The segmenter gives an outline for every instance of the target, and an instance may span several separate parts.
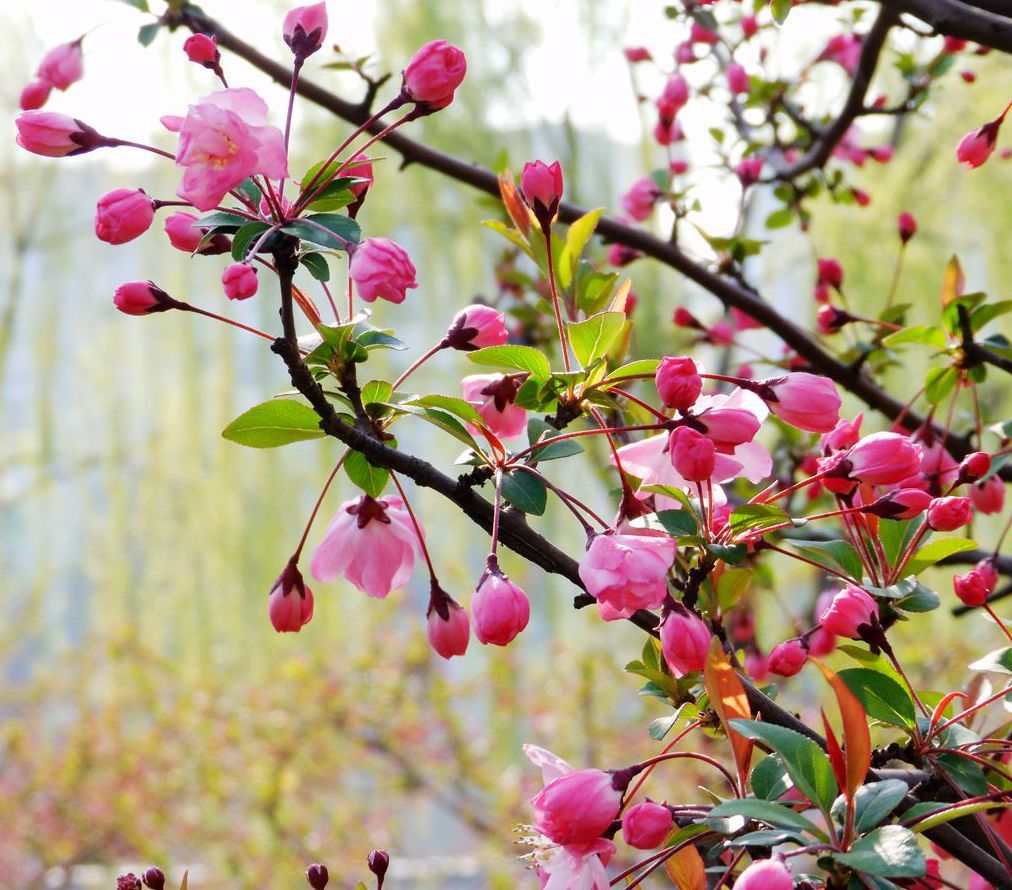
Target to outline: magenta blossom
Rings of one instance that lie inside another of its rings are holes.
[[[456,314],[447,333],[446,340],[447,345],[457,350],[470,351],[492,346],[505,344],[509,339],[504,314],[490,306],[475,304],[465,308]]]
[[[846,461],[850,464],[849,473],[851,478],[877,485],[887,485],[899,483],[917,472],[921,465],[922,449],[907,436],[898,433],[880,432],[868,436],[861,440],[846,453]]]
[[[557,212],[564,190],[563,174],[558,160],[549,165],[541,161],[525,163],[521,176],[520,190],[525,201],[533,212],[543,231],[548,231]]]
[[[993,515],[1001,512],[1004,506],[1005,486],[1000,476],[994,475],[983,481],[969,486],[968,495],[975,509],[984,515]]]
[[[744,67],[739,63],[731,61],[728,65],[726,71],[726,77],[729,90],[734,94],[747,94],[750,90],[750,79]]]
[[[297,632],[312,619],[314,603],[312,591],[305,583],[301,574],[294,561],[290,561],[273,585],[269,594],[269,614],[272,624],[277,632]]]
[[[791,890],[794,886],[793,876],[782,860],[778,859],[756,860],[740,874],[734,883],[735,890]]]
[[[26,85],[21,92],[19,99],[19,106],[21,110],[35,110],[44,106],[51,92],[51,85],[44,81],[39,80],[35,80]]]
[[[862,508],[862,512],[868,513],[879,517],[900,520],[912,519],[927,510],[932,501],[930,494],[917,488],[899,488],[888,492],[872,503]]]
[[[955,575],[953,579],[954,593],[965,604],[972,607],[982,606],[987,600],[988,595],[993,592],[997,584],[998,576],[994,558],[979,561],[970,571],[963,575]]]
[[[580,562],[579,575],[588,592],[599,602],[609,605],[615,618],[627,617],[637,610],[657,608],[663,603],[667,588],[666,576],[675,556],[675,542],[667,535],[639,534],[602,534],[594,536]]]
[[[527,428],[526,410],[514,402],[521,383],[511,375],[485,374],[467,376],[461,381],[464,399],[475,407],[485,424],[498,438],[511,439],[523,435]]]
[[[467,68],[465,55],[460,49],[444,40],[436,40],[425,44],[413,55],[403,72],[402,95],[410,101],[426,105],[432,110],[443,108],[452,102],[455,91],[463,81]]]
[[[228,238],[220,233],[216,235],[198,251],[205,232],[202,228],[194,225],[197,221],[197,217],[192,214],[182,211],[178,211],[166,217],[164,224],[164,230],[172,247],[178,250],[190,253],[198,252],[204,255],[211,255],[224,253],[230,251],[230,243]]]
[[[258,282],[257,271],[251,266],[245,263],[232,263],[222,273],[221,280],[225,294],[230,300],[245,300],[255,295],[258,289]]]
[[[583,769],[566,773],[550,781],[532,801],[535,828],[542,834],[556,843],[565,845],[590,843],[599,838],[617,816],[623,793],[615,787],[612,774],[598,769]]]
[[[469,622],[467,612],[433,581],[427,616],[427,636],[431,646],[441,657],[447,660],[454,656],[461,656],[465,654],[469,639]]]
[[[221,90],[203,98],[189,108],[185,118],[163,118],[163,122],[170,130],[179,131],[179,141],[176,162],[184,171],[182,182],[176,193],[202,211],[214,209],[229,191],[253,174],[261,174],[272,179],[282,179],[288,176],[287,160],[282,132],[267,123],[267,105],[252,89],[240,88]]]
[[[687,410],[693,406],[702,391],[702,380],[697,366],[693,359],[685,356],[666,356],[661,359],[655,374],[655,382],[659,396],[666,407]]]
[[[673,430],[670,435],[668,445],[669,455],[675,469],[681,477],[690,482],[702,482],[712,478],[716,468],[716,448],[712,440],[693,429],[682,426]]]
[[[526,628],[530,614],[529,600],[524,591],[510,580],[495,567],[490,569],[483,574],[471,602],[471,608],[475,625],[475,633],[480,642],[505,647]]]
[[[106,243],[117,245],[131,241],[149,229],[154,219],[154,206],[150,197],[141,189],[120,188],[108,193],[97,202],[95,225],[96,236]]]
[[[819,433],[828,433],[834,430],[839,420],[839,411],[842,401],[834,382],[828,378],[804,372],[795,372],[786,376],[763,381],[758,384],[758,391],[774,414],[793,426],[805,431]]]
[[[860,628],[865,625],[872,626],[878,619],[878,605],[866,591],[849,584],[836,594],[821,618],[821,627],[835,635],[856,639],[860,638]]]
[[[669,668],[676,677],[681,677],[689,673],[703,670],[712,637],[711,629],[703,620],[687,609],[679,605],[664,618],[660,626],[660,634],[662,653]]]
[[[930,528],[936,531],[953,531],[969,524],[973,516],[971,504],[969,497],[948,496],[933,499],[930,503],[927,510],[927,521]]]
[[[166,292],[149,281],[138,281],[123,284],[115,290],[113,301],[117,309],[125,314],[132,315],[146,315],[181,307],[180,303],[169,296]]]
[[[735,168],[735,172],[743,188],[747,188],[759,181],[763,165],[763,158],[756,156],[750,156],[742,159]]]
[[[387,496],[376,499],[364,494],[359,498],[345,502],[338,510],[313,556],[311,566],[313,576],[320,582],[334,581],[340,574],[370,597],[385,598],[391,590],[402,587],[409,578],[419,546],[418,534],[400,498]]]
[[[183,46],[184,53],[190,61],[215,71],[219,69],[221,57],[217,44],[213,36],[197,33],[188,37]]]
[[[963,137],[957,147],[956,153],[958,162],[971,170],[983,165],[994,151],[1002,122],[1005,114],[995,120],[986,123],[976,130],[968,133]]]
[[[628,845],[638,849],[654,849],[663,843],[672,827],[673,821],[672,814],[668,807],[649,801],[645,801],[627,809],[622,819],[622,835]]]
[[[75,41],[57,46],[49,51],[44,57],[36,73],[37,79],[59,90],[64,91],[83,77],[83,65],[82,38]]]
[[[917,223],[915,218],[910,212],[904,212],[899,215],[897,223],[899,236],[903,244],[909,242],[916,233],[917,229]]]
[[[644,221],[651,215],[656,202],[663,192],[650,177],[640,177],[623,196],[621,200],[622,210],[635,221]]]
[[[799,673],[806,663],[808,658],[808,651],[800,639],[795,638],[779,644],[769,654],[768,667],[771,672],[783,677],[790,677]]]
[[[301,62],[321,48],[326,38],[328,27],[328,18],[325,1],[314,4],[295,8],[289,11],[284,18],[282,32],[284,41],[291,50],[297,61]]]
[[[852,421],[841,419],[831,431],[820,437],[819,444],[820,451],[825,455],[850,448],[858,442],[860,437],[860,428],[863,421],[863,414],[859,413]]]
[[[89,126],[78,120],[62,114],[33,110],[29,110],[21,114],[15,121],[18,132],[16,139],[18,145],[30,152],[47,157],[64,157],[84,153],[106,145],[111,145],[111,141]]]
[[[405,298],[407,290],[417,287],[416,270],[407,253],[400,245],[390,239],[378,237],[368,237],[355,247],[349,266],[349,275],[356,284],[359,296],[369,304],[378,298],[400,304]]]

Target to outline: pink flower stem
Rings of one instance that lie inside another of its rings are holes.
[[[891,307],[896,293],[902,270],[906,251],[906,242],[902,241],[897,257],[891,282],[890,288],[888,292],[885,308],[887,310]]]
[[[427,566],[431,581],[434,585],[438,583],[436,575],[425,540],[424,534],[412,508],[409,500],[396,474],[391,471],[390,476],[394,483],[401,497],[410,518],[419,542],[420,547]]]
[[[935,727],[928,737],[927,742],[932,737],[950,726],[963,721],[970,715],[1012,692],[1012,685],[1010,685],[1000,691],[977,703],[943,723]]]
[[[298,563],[301,554],[323,501],[333,481],[351,450],[347,448],[330,473],[317,499],[309,517],[298,545],[292,557],[292,563]]]
[[[126,140],[114,139],[110,139],[106,144],[112,147],[131,147],[147,151],[169,159],[175,162],[176,156],[171,153],[153,146]]]
[[[1007,639],[1012,643],[1012,633],[1001,619],[997,615],[986,601],[982,607],[992,619],[1001,629],[1004,633]]]
[[[547,276],[550,287],[554,312],[560,343],[564,365],[566,372],[571,372],[568,340],[561,314],[555,276],[551,245],[551,230],[546,228],[544,234],[547,257]]]
[[[608,430],[608,425],[598,408],[592,406],[589,411],[604,433],[613,457],[617,471],[619,475],[624,497],[633,497],[634,493],[622,465],[620,456],[612,435]]]
[[[766,542],[764,549],[769,549],[788,557],[808,564],[822,571],[839,578],[848,583],[852,583],[856,580],[847,575],[801,555],[793,553],[768,542]]]
[[[420,367],[430,358],[450,345],[448,339],[444,338],[408,367],[397,379],[391,387],[395,392],[412,373]]]
[[[325,282],[320,282],[330,305],[334,313],[336,323],[340,324],[340,313],[335,302],[330,289]]]
[[[737,797],[740,796],[736,778],[717,760],[701,753],[685,751],[683,752],[669,752],[656,755],[638,764],[640,769],[666,761],[680,759],[695,759],[710,765],[724,776]]]
[[[286,120],[284,135],[284,146],[287,157],[289,147],[294,105],[299,78],[304,62],[303,58],[296,56],[294,63],[287,109]],[[281,181],[282,195],[284,180]]]
[[[631,789],[625,796],[623,800],[622,809],[625,809],[631,802],[656,766],[656,764],[652,764],[641,773],[636,782]],[[667,754],[679,742],[693,730],[703,725],[703,720],[696,720],[690,724],[681,732],[676,735],[665,747],[660,753]]]
[[[354,305],[353,285],[353,281],[349,278],[347,286],[347,300],[348,322],[352,320],[354,314],[353,303]]]
[[[277,338],[263,331],[248,326],[242,323],[203,309],[193,306],[187,303],[180,303],[177,308],[208,317],[256,335],[262,338],[272,342]]]
[[[667,415],[655,408],[645,401],[616,386],[617,387],[610,387],[609,390],[638,405],[654,415],[656,417],[665,422],[670,419]]]
[[[666,428],[660,424],[650,424],[648,425],[639,425],[601,428],[572,431],[541,440],[535,444],[528,447],[514,455],[512,461],[521,460],[533,451],[549,444],[585,436],[644,431],[656,431]]]
[[[588,536],[595,534],[593,527],[588,523],[578,511],[577,506],[594,519],[605,529],[611,526],[586,505],[575,497],[552,483],[539,471],[534,467],[524,464],[519,464],[516,469],[527,471],[541,480],[545,486],[555,494],[560,500],[573,514],[579,522]]]
[[[272,235],[281,227],[280,222],[268,228],[260,237],[254,245],[252,249],[246,251],[243,261],[248,264],[251,258],[256,256],[268,238]]]
[[[502,484],[503,474],[501,470],[497,470],[495,474],[495,488],[493,521],[490,540],[490,550],[488,558],[490,568],[496,560],[496,555],[498,542],[500,514],[502,507]]]
[[[677,845],[663,849],[645,858],[627,869],[610,881],[610,886],[615,886],[632,875],[636,871],[649,863],[653,863],[649,869],[636,878],[634,882],[625,886],[625,890],[638,886],[654,870],[684,848],[710,836],[716,833],[707,831],[693,836],[682,841]]]

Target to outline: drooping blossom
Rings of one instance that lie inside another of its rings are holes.
[[[119,188],[105,195],[97,203],[95,222],[95,231],[98,238],[106,243],[117,245],[129,242],[149,230],[154,218],[154,206],[150,197],[141,189]]]
[[[212,237],[209,242],[200,247],[206,230],[196,225],[198,217],[184,211],[178,211],[166,217],[164,224],[164,230],[172,247],[178,250],[190,253],[198,252],[203,255],[215,255],[230,251],[230,242],[227,236],[220,233]]]
[[[557,212],[564,190],[563,174],[558,160],[547,166],[543,161],[527,162],[522,171],[520,189],[524,200],[534,214],[543,231],[547,233]]]
[[[808,660],[808,651],[800,639],[795,638],[779,644],[769,654],[768,665],[770,672],[783,677],[790,677],[799,673]]]
[[[658,608],[662,603],[667,591],[666,576],[675,556],[675,543],[668,535],[636,534],[616,534],[595,534],[579,564],[579,575],[587,590],[597,601],[608,605],[614,618],[625,618],[637,610]]]
[[[50,50],[43,58],[36,73],[36,78],[56,89],[64,91],[83,77],[83,58],[82,45],[83,37],[75,41],[60,45]]]
[[[443,658],[447,660],[454,656],[461,656],[465,654],[469,639],[469,622],[466,610],[444,591],[433,581],[427,615],[427,637],[432,648]]]
[[[245,300],[255,295],[258,289],[258,280],[257,271],[251,265],[244,263],[231,263],[222,273],[221,280],[225,294],[230,300]]]
[[[325,41],[328,29],[328,17],[325,1],[295,8],[288,12],[283,20],[282,33],[284,41],[291,50],[297,62],[301,62],[321,48]]]
[[[277,632],[297,632],[310,621],[313,615],[314,601],[312,590],[305,583],[303,577],[293,559],[287,565],[272,586],[269,595],[269,616],[273,626]]]
[[[368,237],[354,248],[349,266],[349,275],[356,285],[358,295],[369,304],[379,298],[394,303],[402,303],[408,290],[417,287],[416,270],[407,253],[402,247],[391,239],[379,237]]]
[[[905,520],[915,518],[927,510],[933,499],[930,494],[922,490],[914,488],[901,488],[892,490],[870,504],[862,507],[862,511],[879,517],[898,520]]]
[[[835,635],[856,639],[860,637],[859,628],[864,625],[872,625],[878,618],[878,606],[874,599],[865,591],[852,585],[848,585],[835,594],[831,604],[822,615],[821,622],[822,627]]]
[[[804,372],[794,372],[785,376],[757,382],[754,390],[762,397],[773,413],[792,426],[808,432],[829,433],[835,428],[839,420],[839,411],[842,401],[835,383],[829,378]]]
[[[212,93],[190,106],[185,118],[165,117],[162,122],[167,128],[179,134],[176,162],[184,171],[182,181],[176,193],[202,211],[213,209],[229,191],[253,174],[260,174],[272,179],[283,179],[289,175],[282,131],[267,123],[267,105],[253,90],[245,88],[231,88]]]
[[[966,134],[959,143],[956,150],[957,160],[964,166],[970,169],[974,169],[984,164],[994,151],[1004,115],[997,119],[986,123],[977,129]]]
[[[47,101],[51,92],[51,85],[44,81],[36,80],[29,83],[23,88],[19,98],[19,108],[24,111],[40,109]]]
[[[485,423],[496,436],[506,439],[511,439],[523,435],[527,428],[526,410],[514,402],[520,385],[516,377],[510,375],[488,374],[468,375],[461,381],[464,399],[475,407]]]
[[[831,258],[821,258],[817,260],[818,280],[835,289],[839,290],[842,286],[843,279],[844,275],[842,267],[838,260]]]
[[[470,351],[492,346],[505,344],[509,339],[504,314],[490,306],[475,304],[465,308],[455,315],[446,336],[447,345],[455,350]]]
[[[712,635],[710,628],[703,620],[679,604],[663,620],[660,626],[660,635],[662,651],[666,664],[676,677],[681,677],[691,672],[703,670],[707,653],[709,651]]]
[[[981,482],[969,486],[967,493],[975,509],[982,514],[989,515],[1000,513],[1004,507],[1005,485],[1000,476],[994,475]]]
[[[927,520],[929,527],[936,531],[953,531],[966,525],[972,520],[972,510],[970,498],[960,496],[948,496],[933,499],[927,508]]]
[[[340,506],[312,558],[311,567],[313,577],[322,582],[334,581],[340,574],[370,597],[385,598],[391,590],[404,586],[409,578],[419,546],[418,536],[401,499],[387,495],[378,499],[364,495],[359,498],[347,501]]]
[[[526,593],[495,566],[483,574],[471,602],[471,611],[473,616],[476,636],[483,644],[506,646],[527,627],[530,615],[530,605]]]
[[[671,829],[673,822],[671,811],[665,806],[649,801],[644,801],[629,808],[624,814],[622,820],[622,831],[625,842],[632,847],[645,850],[656,848],[663,843]]]

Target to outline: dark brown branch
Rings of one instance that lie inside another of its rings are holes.
[[[1012,19],[1007,15],[989,11],[957,0],[879,0],[882,4],[902,13],[907,13],[932,27],[938,33],[976,42],[1012,54]]]

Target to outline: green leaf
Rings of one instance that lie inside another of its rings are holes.
[[[906,783],[897,779],[891,779],[869,783],[862,786],[855,792],[855,827],[859,833],[866,833],[881,823],[899,804],[907,794],[908,788]],[[833,817],[842,824],[845,816],[846,800],[842,795],[834,804],[832,812]]]
[[[732,847],[751,847],[774,846],[789,842],[802,843],[803,839],[799,833],[782,829],[753,831],[727,840],[727,844]]]
[[[901,553],[905,552],[907,546],[922,524],[922,519],[919,517],[913,520],[898,520],[882,519],[879,523],[879,536],[888,561],[891,566],[895,565]]]
[[[792,0],[772,0],[770,8],[774,19],[779,25],[783,25],[787,18],[792,6]]]
[[[933,540],[919,548],[908,562],[903,572],[904,576],[918,574],[925,569],[954,554],[974,549],[977,543],[972,540],[960,537],[953,537]]]
[[[791,784],[782,760],[779,756],[774,754],[766,757],[753,768],[750,779],[753,792],[759,797],[768,800],[775,800],[788,791]]]
[[[970,670],[998,673],[1006,675],[1012,675],[1012,647],[1006,647],[991,652],[969,665]]]
[[[820,830],[804,816],[785,806],[771,801],[751,798],[727,801],[713,808],[705,821],[736,816],[741,816],[749,820],[762,822],[775,828],[784,828],[813,833],[817,835],[821,834]]]
[[[544,513],[547,503],[547,489],[543,481],[527,471],[516,471],[504,476],[502,484],[502,494],[515,508],[525,513],[539,516]]]
[[[300,262],[309,272],[312,277],[317,280],[323,282],[329,281],[330,277],[330,272],[329,265],[325,256],[319,253],[313,252],[303,254],[300,258]]]
[[[531,453],[534,460],[541,462],[568,457],[584,452],[582,446],[574,439],[568,439],[558,442],[551,442],[537,449]],[[559,430],[547,423],[542,418],[533,417],[528,420],[528,441],[533,446],[544,436],[548,438],[560,435]]]
[[[824,566],[837,570],[841,570],[849,576],[855,579],[860,579],[862,575],[862,563],[860,557],[854,548],[847,542],[840,540],[827,541],[805,540],[790,538],[787,542],[802,551],[805,555]]]
[[[707,551],[717,558],[722,560],[730,565],[736,565],[742,562],[748,554],[748,548],[746,544],[742,543],[729,546],[712,543],[706,545]]]
[[[718,602],[722,611],[728,611],[735,606],[751,582],[753,572],[747,568],[732,568],[724,571],[721,575],[716,586]]]
[[[856,841],[848,853],[832,853],[834,859],[860,872],[879,877],[920,877],[926,873],[926,861],[915,836],[911,831],[898,825],[888,825],[875,830]]]
[[[334,211],[339,210],[355,202],[358,196],[352,190],[353,186],[369,182],[368,179],[356,177],[338,177],[320,190],[307,207],[317,211]]]
[[[148,4],[148,0],[120,0],[118,1],[131,6],[143,12],[150,12],[150,8]]]
[[[971,327],[974,332],[978,331],[995,318],[1012,311],[1012,300],[1005,300],[994,303],[988,303],[981,306],[972,312],[970,317]]]
[[[357,223],[346,216],[330,213],[311,214],[303,219],[296,219],[283,226],[280,231],[297,237],[304,241],[339,250],[345,250],[349,243],[357,243],[360,237],[360,229]]]
[[[161,28],[161,24],[158,22],[144,25],[139,28],[137,37],[138,41],[142,46],[147,47],[151,45],[157,36]],[[129,3],[129,0],[124,1]]]
[[[484,420],[472,404],[460,398],[436,394],[431,394],[418,397],[410,400],[410,404],[414,404],[441,409],[469,423],[484,425]]]
[[[895,332],[883,338],[882,343],[890,348],[906,344],[915,344],[929,346],[939,351],[944,350],[947,344],[946,334],[944,330],[938,327],[931,327],[923,325],[916,325]]]
[[[366,383],[361,389],[361,401],[367,408],[371,405],[388,402],[392,394],[392,387],[387,381],[373,380]]]
[[[772,504],[748,503],[734,507],[727,522],[735,536],[757,532],[765,529],[783,525],[791,522],[790,518],[784,510]]]
[[[270,228],[269,224],[259,221],[244,224],[235,234],[232,241],[231,254],[234,260],[239,261],[245,260],[246,252],[261,235]]]
[[[605,311],[592,316],[584,321],[568,324],[568,336],[575,356],[583,367],[587,367],[606,354],[616,339],[621,333],[627,321],[625,313],[621,312]]]
[[[814,741],[790,729],[770,724],[749,720],[735,719],[730,721],[733,727],[748,738],[763,740],[782,757],[785,768],[798,790],[816,805],[828,811],[839,791],[828,756]]]
[[[864,668],[851,668],[838,671],[838,676],[861,703],[868,715],[885,723],[910,730],[915,724],[916,715],[913,703],[906,689],[893,679],[877,671]]]
[[[610,372],[607,376],[605,383],[612,381],[618,382],[629,377],[644,375],[648,375],[652,376],[655,374],[660,362],[654,358],[647,360],[637,360],[624,365]]]
[[[551,374],[549,362],[542,352],[533,347],[517,345],[490,346],[466,354],[468,359],[478,365],[521,370],[529,373],[539,381],[546,381]]]
[[[346,457],[344,465],[349,480],[372,498],[378,498],[383,492],[389,480],[389,473],[387,469],[375,466],[359,451],[351,451]]]
[[[226,211],[212,211],[197,219],[192,225],[196,228],[213,228],[236,231],[251,221],[248,218],[239,214]]]
[[[288,399],[275,399],[255,406],[242,414],[230,423],[221,433],[224,438],[249,447],[264,448],[278,447],[294,442],[322,438],[325,434],[320,427],[320,420],[314,410],[301,402]]]
[[[418,417],[450,434],[476,453],[480,453],[480,449],[473,437],[456,417],[441,410],[419,406],[408,403],[394,403],[389,406],[398,411]]]
[[[958,370],[949,366],[931,368],[925,376],[925,396],[931,404],[936,405],[946,398],[953,390],[958,380],[959,374]]]
[[[784,207],[774,211],[766,218],[765,225],[767,229],[776,229],[783,228],[790,225],[794,218],[794,213],[792,209],[788,207]]]
[[[674,536],[693,535],[698,532],[698,524],[696,518],[687,510],[670,509],[660,511],[654,514],[657,520],[668,533]]]
[[[592,236],[604,208],[597,208],[585,214],[571,224],[566,235],[565,245],[561,253],[559,266],[560,280],[565,276],[566,280],[563,284],[563,288],[568,288],[574,276],[577,263],[587,243]]]
[[[483,226],[501,235],[522,251],[526,255],[533,260],[534,254],[531,246],[522,233],[510,225],[498,219],[481,221]]]

